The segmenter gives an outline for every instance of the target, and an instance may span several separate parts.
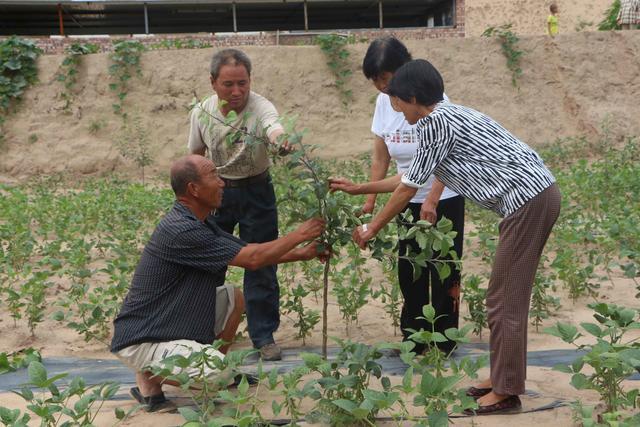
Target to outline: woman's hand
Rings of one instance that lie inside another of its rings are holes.
[[[431,189],[421,206],[420,215],[420,219],[429,221],[433,225],[435,225],[437,221],[437,207],[441,196],[445,188],[444,184],[437,178],[434,181]]]
[[[353,195],[360,194],[360,185],[356,184],[349,180],[345,178],[329,178],[329,187],[332,192],[338,191],[342,191]]]
[[[352,234],[352,237],[354,241],[361,249],[365,249],[367,245],[367,242],[376,236],[377,232],[370,228],[368,224],[364,224],[355,228]]]
[[[431,224],[435,225],[437,220],[437,202],[433,202],[427,199],[421,205],[420,215],[420,219],[429,221]]]

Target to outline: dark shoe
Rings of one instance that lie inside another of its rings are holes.
[[[477,388],[472,386],[467,389],[465,394],[468,396],[476,398],[482,397],[492,391],[492,388]]]
[[[147,412],[156,412],[160,413],[165,412],[169,412],[177,409],[175,404],[167,399],[162,391],[160,394],[144,397],[137,386],[130,389],[130,394],[139,404],[143,405],[143,409]]]
[[[230,387],[235,387],[239,386],[241,382],[243,377],[245,377],[247,381],[247,382],[250,386],[259,384],[259,379],[257,376],[247,373],[239,373],[234,376],[233,382]]]
[[[393,348],[395,349],[388,349],[387,352],[388,357],[399,357],[401,353],[401,349],[397,349]]]
[[[491,405],[484,406],[480,406],[476,409],[466,409],[463,413],[466,415],[482,415],[505,414],[517,412],[521,411],[521,401],[517,395],[513,395],[506,398],[501,401]]]
[[[281,349],[276,343],[270,343],[263,346],[259,348],[260,354],[260,358],[264,361],[277,361],[282,360],[282,356]]]

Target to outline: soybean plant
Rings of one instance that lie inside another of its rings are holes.
[[[282,299],[281,308],[284,315],[292,314],[295,316],[294,325],[297,329],[296,339],[302,339],[303,345],[306,345],[305,338],[311,335],[315,326],[320,320],[319,312],[315,310],[306,309],[304,303],[304,298],[308,296],[310,292],[301,284],[297,284],[295,287],[288,289]]]
[[[296,339],[302,339],[303,345],[306,345],[306,338],[312,334],[313,330],[320,319],[318,310],[310,310],[305,308],[304,299],[312,292],[296,277],[300,274],[296,264],[284,264],[280,266],[278,273],[281,293],[280,294],[280,305],[281,313],[289,317],[293,317],[294,325],[297,328]],[[302,265],[314,265],[311,263],[305,263]]]
[[[496,216],[492,213],[473,204],[467,204],[467,209],[466,214],[469,221],[473,222],[475,229],[466,233],[467,238],[476,238],[477,246],[471,252],[474,257],[479,258],[487,265],[491,266],[495,257],[498,237],[498,222]]]
[[[555,290],[554,280],[556,276],[550,275],[546,275],[543,269],[539,267],[535,278],[532,291],[531,306],[529,316],[532,320],[532,323],[535,327],[537,333],[544,319],[546,319],[556,310],[560,307],[560,302],[559,298],[547,293],[551,290]],[[541,267],[544,262],[545,256],[541,262]]]
[[[430,265],[434,266],[441,280],[446,279],[451,273],[452,269],[459,269],[460,262],[454,249],[454,239],[457,233],[453,229],[453,223],[446,217],[441,218],[435,225],[425,220],[420,220],[414,223],[409,220],[410,211],[408,210],[402,214],[400,222],[402,226],[398,227],[398,240],[405,240],[414,239],[418,246],[417,251],[409,246],[405,254],[399,254],[400,258],[410,262],[414,272],[414,280],[418,279],[422,273],[422,269]]]
[[[365,276],[364,266],[366,259],[355,244],[346,245],[349,261],[341,268],[337,265],[331,272],[332,283],[334,283],[333,292],[337,299],[341,315],[344,320],[347,331],[352,323],[357,323],[359,310],[366,305],[368,301],[367,297],[371,295],[371,290],[372,276]]]
[[[437,343],[453,340],[456,344],[470,342],[466,336],[473,326],[465,325],[462,329],[452,328],[447,329],[443,334],[435,331],[435,322],[438,318],[433,307],[429,304],[423,307],[423,319],[429,322],[432,326],[431,331],[420,330],[413,333],[409,338],[413,341],[427,345],[428,350],[423,358],[416,358],[414,353],[409,350],[415,345],[411,342],[405,343],[400,356],[402,360],[410,366],[405,375],[401,389],[406,393],[415,392],[414,404],[423,407],[426,415],[426,423],[420,422],[418,426],[437,426],[448,425],[449,417],[449,407],[453,404],[453,413],[460,413],[467,409],[477,408],[477,404],[474,399],[466,395],[464,389],[455,387],[466,377],[476,378],[478,370],[487,364],[487,356],[481,357],[474,360],[469,357],[465,357],[458,361],[449,358],[437,347]],[[411,386],[411,378],[416,374],[421,376],[420,383],[415,388]]]
[[[307,420],[313,423],[320,422],[334,426],[374,426],[377,415],[382,411],[390,410],[392,406],[398,402],[399,393],[392,390],[390,379],[382,374],[382,367],[378,361],[383,355],[381,351],[386,345],[382,344],[370,346],[336,339],[340,347],[340,351],[335,360],[328,361],[322,359],[318,354],[303,353],[301,356],[307,368],[321,377],[311,381],[311,385],[304,385],[310,398],[316,402],[315,406],[307,415]],[[376,378],[376,387],[369,387]]]
[[[462,300],[467,303],[469,310],[469,316],[464,316],[464,320],[472,322],[473,328],[472,332],[479,337],[482,338],[482,330],[488,326],[488,318],[485,301],[486,299],[487,289],[481,287],[482,281],[483,279],[477,275],[464,276],[464,291]]]
[[[592,282],[594,274],[594,265],[590,264],[585,265],[577,250],[569,246],[565,246],[558,249],[556,253],[556,257],[550,266],[556,269],[558,278],[561,280],[568,292],[570,297],[574,303],[580,298],[586,296],[594,298],[598,296],[599,284]]]
[[[119,384],[109,382],[88,386],[82,377],[76,377],[61,391],[55,383],[69,375],[64,373],[49,377],[43,364],[38,361],[32,361],[28,367],[28,374],[29,380],[20,391],[13,391],[27,402],[27,407],[29,411],[40,419],[40,426],[50,427],[75,425],[80,426],[89,426],[94,425],[96,417],[105,401],[112,399],[119,389]],[[7,426],[26,427],[31,419],[31,415],[27,413],[21,413],[19,409],[12,409],[0,406],[0,422]],[[126,414],[121,408],[115,408],[115,415],[118,420],[122,421],[139,407],[135,407]],[[32,388],[42,389],[38,397],[34,392]]]
[[[391,319],[394,330],[394,336],[396,336],[400,323],[402,300],[401,292],[398,280],[397,265],[397,257],[385,257],[382,262],[382,267],[386,280],[380,283],[380,287],[373,297],[379,298],[382,303],[385,304],[385,311]]]
[[[22,296],[26,301],[24,306],[30,332],[32,336],[35,336],[35,327],[44,320],[44,311],[46,307],[45,295],[46,289],[52,284],[46,280],[50,277],[51,273],[47,271],[29,271],[27,279],[21,288],[21,292]]]
[[[36,350],[30,347],[25,349],[19,350],[12,353],[0,352],[0,374],[16,371],[18,369],[26,367],[33,361],[41,361],[42,359],[41,354]]]
[[[622,412],[622,411],[599,413],[594,406],[584,405],[579,401],[572,403],[573,417],[574,422],[586,427],[635,427],[640,425],[640,412],[630,416]]]
[[[250,393],[247,377],[239,373],[239,367],[254,350],[231,351],[222,358],[215,351],[224,343],[220,340],[216,340],[212,345],[204,347],[201,351],[193,351],[186,355],[176,355],[163,359],[160,366],[151,368],[153,374],[178,383],[183,390],[189,393],[197,408],[181,407],[179,411],[189,424],[198,425],[258,425],[264,421],[257,408],[260,402],[257,396],[258,386]],[[216,402],[222,400],[227,404],[222,408],[223,416],[216,412]],[[264,382],[267,375],[260,370],[258,375],[259,383]],[[228,387],[238,378],[236,390],[232,392]],[[250,410],[242,409],[245,404],[249,404]],[[215,373],[209,376],[210,371]]]
[[[302,402],[306,397],[315,398],[319,398],[319,393],[314,387],[314,382],[310,381],[301,386],[304,376],[310,373],[309,367],[303,366],[294,367],[290,372],[284,374],[279,378],[276,367],[269,373],[268,380],[268,386],[271,391],[275,390],[280,383],[282,387],[278,394],[284,399],[280,404],[277,400],[272,401],[272,409],[275,416],[277,416],[284,410],[290,417],[290,426],[295,427],[299,426],[298,421],[304,418],[304,413],[301,407]]]
[[[9,269],[6,275],[8,279],[3,288],[4,298],[3,298],[9,312],[14,321],[14,327],[17,327],[17,320],[22,319],[22,310],[25,304],[22,300],[20,292],[16,288],[16,284],[18,280],[18,275],[11,269]]]
[[[586,353],[578,357],[569,365],[556,365],[554,369],[573,375],[570,382],[577,390],[588,389],[597,391],[606,407],[606,412],[615,413],[620,409],[637,407],[640,394],[640,388],[628,389],[623,386],[623,382],[640,369],[640,345],[637,338],[626,338],[625,336],[640,329],[640,311],[612,304],[600,303],[592,303],[587,306],[595,311],[593,316],[598,323],[584,322],[579,325],[586,333],[595,339],[595,343],[578,344],[584,335],[573,325],[559,322],[553,327],[545,328],[545,332],[560,338],[565,342],[573,345]],[[584,365],[589,366],[583,374]]]

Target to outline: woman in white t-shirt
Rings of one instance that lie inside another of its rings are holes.
[[[378,96],[371,130],[375,134],[370,182],[365,184],[354,184],[344,179],[331,179],[331,188],[354,194],[369,194],[362,210],[366,213],[373,212],[377,193],[381,192],[376,186],[376,182],[385,178],[392,158],[397,164],[397,174],[403,174],[410,165],[418,146],[416,126],[408,124],[403,114],[394,110],[386,93],[387,86],[396,70],[412,59],[405,45],[393,37],[384,37],[372,41],[363,60],[363,71],[365,76],[381,92]],[[448,278],[441,282],[435,268],[430,265],[417,280],[413,281],[413,268],[408,260],[398,259],[398,278],[404,301],[401,316],[401,328],[405,341],[412,334],[405,329],[431,330],[431,324],[418,318],[422,316],[422,306],[431,303],[440,318],[436,321],[435,330],[443,334],[447,328],[458,327],[460,296],[460,270],[454,270]],[[411,210],[414,222],[420,219],[426,219],[434,223],[444,216],[451,220],[457,235],[454,241],[454,249],[460,259],[462,255],[464,225],[464,198],[445,187],[432,176],[406,207]],[[420,249],[414,240],[401,240],[399,244],[399,253],[404,254],[409,245],[415,253]],[[437,345],[442,350],[449,355],[455,343],[448,341]],[[414,351],[421,353],[425,349],[423,345],[417,343]]]

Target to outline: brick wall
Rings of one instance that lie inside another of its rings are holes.
[[[57,54],[64,53],[65,48],[74,42],[93,43],[97,44],[102,52],[112,51],[113,42],[130,39],[138,40],[147,47],[164,41],[179,40],[185,42],[189,40],[196,42],[206,43],[214,47],[240,46],[247,45],[286,45],[309,44],[313,43],[313,39],[319,32],[307,32],[293,33],[285,32],[281,33],[273,32],[222,34],[209,33],[185,34],[136,35],[128,36],[78,36],[64,37],[60,36],[40,37],[31,37],[46,54]],[[455,22],[454,27],[377,29],[353,30],[338,31],[342,34],[353,34],[357,40],[370,40],[385,35],[393,35],[404,40],[415,40],[437,38],[465,37],[465,27],[464,0],[456,0],[455,15]],[[0,41],[7,38],[0,36]]]

